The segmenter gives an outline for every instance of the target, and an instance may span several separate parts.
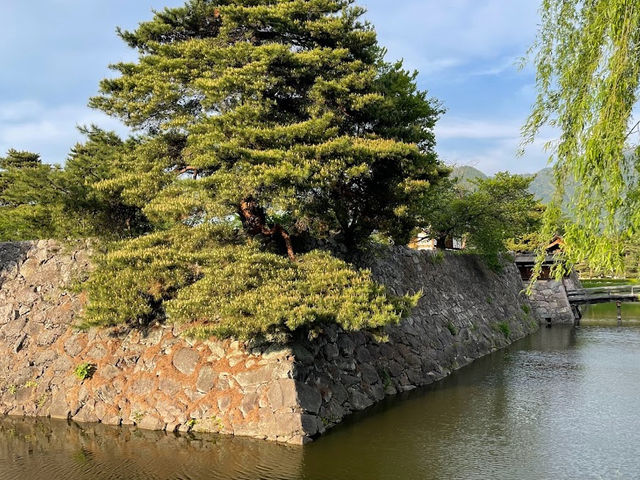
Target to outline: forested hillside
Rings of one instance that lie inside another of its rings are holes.
[[[548,203],[551,199],[554,191],[553,176],[552,168],[545,168],[534,174],[529,174],[534,178],[530,185],[529,190],[538,199],[543,203]],[[453,168],[452,177],[458,178],[460,183],[464,186],[471,186],[474,180],[478,178],[485,179],[489,177],[486,174],[476,168],[469,166],[461,166]],[[569,188],[570,191],[574,190]]]

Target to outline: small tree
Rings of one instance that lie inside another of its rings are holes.
[[[501,172],[490,178],[473,180],[473,189],[453,188],[439,196],[439,204],[430,206],[428,218],[432,235],[440,240],[439,245],[444,244],[443,240],[448,237],[465,238],[469,249],[483,255],[491,267],[498,268],[500,264],[499,254],[507,251],[510,240],[524,237],[536,232],[539,226],[542,209],[528,189],[534,177],[527,177]]]
[[[120,193],[96,188],[96,184],[108,179],[121,160],[138,142],[132,140],[124,143],[116,134],[93,127],[80,129],[88,137],[85,143],[76,145],[71,151],[64,168],[42,163],[38,154],[10,150],[5,158],[0,158],[0,240],[26,240],[40,238],[76,238],[95,237],[114,239],[136,235],[149,229],[148,222],[138,207],[127,203]]]
[[[27,238],[39,238],[49,236],[53,229],[52,224],[52,212],[45,205],[55,203],[58,193],[57,179],[58,169],[42,164],[39,154],[11,149],[4,158],[0,158],[0,240],[19,240]]]

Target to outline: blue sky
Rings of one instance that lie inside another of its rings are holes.
[[[388,47],[388,60],[403,58],[407,67],[419,71],[419,86],[441,101],[448,111],[436,127],[439,154],[447,163],[474,166],[488,173],[507,169],[514,172],[534,172],[545,166],[547,157],[539,143],[530,147],[524,157],[516,158],[520,127],[524,121],[534,97],[534,72],[530,67],[520,72],[515,65],[534,39],[538,17],[538,0],[359,0],[360,4],[368,8],[367,18],[376,26],[381,44]],[[96,93],[99,80],[109,74],[107,64],[123,60],[133,60],[135,56],[115,34],[116,26],[132,29],[139,22],[150,18],[152,8],[181,5],[184,0],[1,0],[0,5],[0,65],[0,155],[11,147],[39,152],[47,162],[63,162],[70,147],[81,138],[76,129],[77,125],[93,123],[125,133],[125,129],[116,121],[86,107],[87,99]]]

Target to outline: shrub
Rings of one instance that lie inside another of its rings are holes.
[[[378,371],[378,373],[383,382],[384,391],[385,390],[386,390],[392,386],[392,380],[389,372],[386,368]]]
[[[96,370],[96,365],[86,362],[84,362],[76,366],[74,370],[74,374],[78,379],[83,380],[88,379],[92,377]]]
[[[431,252],[431,253],[428,257],[429,260],[432,265],[439,265],[443,263],[445,257],[444,253],[440,250],[438,250]]]
[[[510,328],[508,323],[506,322],[502,322],[497,324],[497,329],[501,332],[502,332],[506,339],[510,336]]]
[[[359,270],[326,252],[315,251],[300,256],[295,263],[280,255],[263,251],[251,242],[242,244],[222,245],[210,235],[211,225],[198,228],[177,229],[122,242],[98,258],[98,269],[86,284],[90,300],[84,320],[85,326],[114,326],[120,324],[136,325],[165,320],[192,324],[189,333],[202,338],[210,336],[250,339],[255,337],[276,338],[301,328],[311,329],[325,323],[336,323],[346,330],[377,329],[398,322],[417,302],[419,295],[398,297],[388,294],[385,288],[373,280],[369,271]]]

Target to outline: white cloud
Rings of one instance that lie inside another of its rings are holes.
[[[547,166],[549,155],[544,146],[555,138],[554,132],[549,129],[544,129],[532,144],[526,146],[523,156],[518,156],[521,145],[520,127],[525,119],[498,120],[449,118],[445,117],[436,127],[436,137],[438,141],[438,149],[440,157],[447,163],[453,165],[472,165],[487,174],[493,174],[499,171],[508,170],[514,173],[533,173]]]
[[[63,163],[71,147],[83,138],[76,126],[95,124],[107,129],[111,129],[125,135],[127,130],[121,123],[101,113],[88,108],[75,105],[64,105],[53,107],[48,107],[34,100],[24,100],[0,104],[0,155],[4,154],[9,148],[13,148],[41,153],[45,162],[52,163]]]
[[[424,61],[421,67],[420,73],[427,75],[436,73],[452,68],[456,67],[461,66],[463,62],[461,59],[453,58],[436,58],[438,59]]]
[[[512,56],[508,56],[492,64],[488,65],[481,69],[473,71],[469,74],[472,76],[495,76],[500,75],[507,72],[517,72],[519,68],[520,61],[520,57]]]
[[[537,2],[530,0],[405,0],[391,4],[386,0],[361,0],[362,4],[370,10],[367,16],[376,27],[382,44],[389,47],[389,58],[405,58],[409,67],[421,70],[443,59],[456,59],[457,64],[466,64],[476,60],[503,59],[507,56],[516,57],[524,53],[535,37],[537,10]],[[444,63],[441,69],[450,68],[450,64]]]
[[[511,138],[492,142],[490,146],[482,149],[455,149],[441,148],[440,155],[447,164],[456,165],[469,165],[479,169],[486,174],[491,175],[499,171],[508,170],[513,173],[534,173],[547,166],[548,155],[540,148],[530,148],[523,157],[518,157],[519,138]]]
[[[25,101],[9,102],[0,105],[0,122],[15,122],[31,117],[40,113],[42,109],[41,105],[36,100],[23,100]]]
[[[435,130],[437,139],[482,139],[513,138],[519,136],[520,124],[516,121],[490,121],[479,119],[468,119],[445,117],[436,125]]]

